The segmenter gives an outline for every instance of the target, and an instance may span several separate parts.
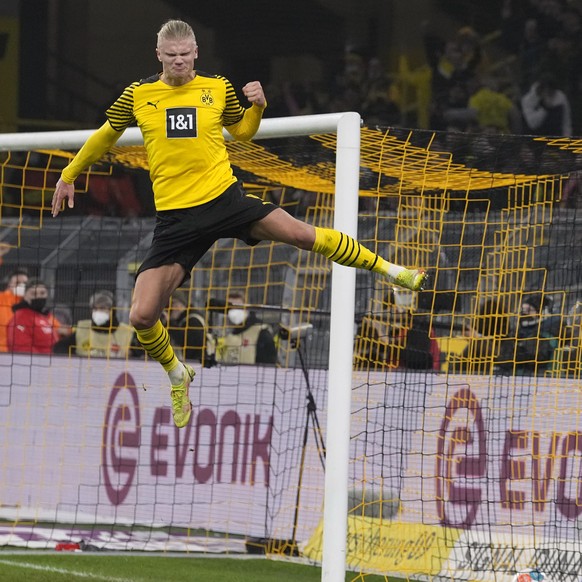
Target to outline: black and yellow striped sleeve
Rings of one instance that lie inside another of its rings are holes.
[[[109,108],[106,112],[106,116],[113,129],[120,132],[124,130],[136,121],[134,113],[134,90],[141,83],[135,82],[125,88],[122,94]]]
[[[231,83],[225,77],[218,76],[218,78],[223,80],[226,86],[225,107],[223,114],[223,123],[224,127],[236,124],[243,118],[245,110],[237,98],[236,93]]]
[[[223,125],[234,138],[241,141],[250,140],[256,133],[259,127],[262,117],[264,109],[254,104],[250,107],[245,109],[240,103],[233,88],[231,83],[223,77],[218,77],[224,80],[226,87],[226,104],[223,116]]]

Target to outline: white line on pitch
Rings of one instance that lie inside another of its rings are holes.
[[[131,580],[126,578],[122,578],[106,576],[91,573],[47,566],[43,566],[32,563],[0,559],[0,564],[16,567],[18,567],[35,570],[76,576],[79,577],[100,580],[104,582],[135,582],[135,579]]]

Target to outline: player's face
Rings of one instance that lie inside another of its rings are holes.
[[[162,39],[156,49],[157,56],[162,65],[164,79],[172,84],[183,84],[194,78],[194,62],[198,55],[197,46],[193,39]]]

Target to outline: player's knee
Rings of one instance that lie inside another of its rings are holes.
[[[294,229],[294,236],[295,240],[294,245],[301,249],[306,250],[310,250],[313,248],[315,241],[315,230],[310,225],[304,224],[299,228]]]
[[[137,329],[147,329],[153,327],[158,319],[154,315],[146,312],[137,305],[133,305],[130,310],[129,319],[132,326]]]

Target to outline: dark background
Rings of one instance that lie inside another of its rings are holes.
[[[345,51],[352,48],[367,56],[379,56],[389,71],[395,69],[400,55],[405,53],[413,64],[422,64],[424,58],[421,39],[422,27],[428,23],[445,35],[462,25],[469,24],[482,33],[495,29],[499,20],[500,0],[484,3],[472,0],[411,0],[294,0],[290,2],[267,0],[213,0],[209,2],[160,2],[152,0],[130,0],[126,2],[62,0],[12,0],[11,5],[20,23],[18,118],[29,120],[27,128],[20,123],[21,130],[34,129],[32,120],[52,121],[55,129],[67,124],[96,125],[103,110],[124,85],[157,72],[158,64],[154,57],[155,33],[167,18],[182,18],[191,23],[198,37],[200,56],[197,66],[202,70],[227,76],[237,89],[251,79],[260,79],[266,87],[273,79],[314,79],[326,84],[341,67]]]

